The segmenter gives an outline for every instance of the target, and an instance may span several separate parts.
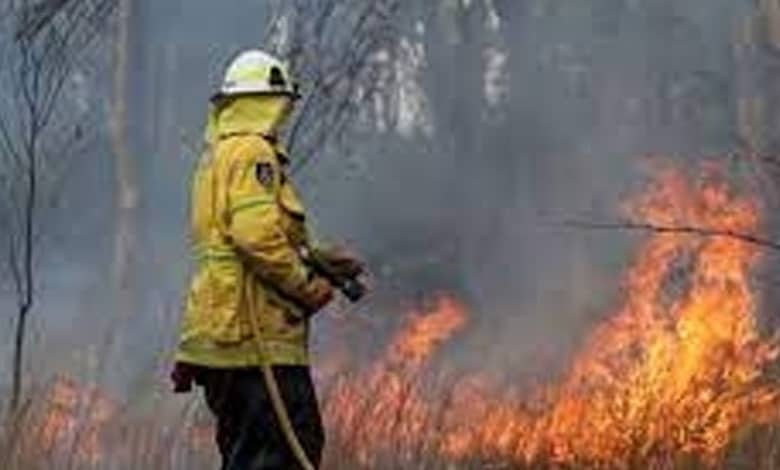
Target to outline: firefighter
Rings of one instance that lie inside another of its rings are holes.
[[[196,266],[188,294],[172,376],[175,391],[189,391],[192,382],[202,386],[207,405],[217,419],[216,440],[225,470],[318,468],[325,437],[310,372],[307,346],[311,317],[331,301],[334,290],[327,280],[314,274],[302,260],[301,249],[310,244],[304,207],[286,172],[289,158],[279,142],[279,135],[299,94],[282,61],[258,49],[240,53],[228,67],[219,92],[212,98],[206,136],[206,148],[194,173],[191,191],[191,235]],[[341,256],[344,269],[359,271],[360,261]],[[275,388],[283,401],[282,412],[274,407]],[[303,462],[292,441],[296,441],[310,463]],[[264,380],[263,367],[269,371],[270,381]]]

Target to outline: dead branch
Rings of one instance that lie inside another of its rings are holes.
[[[679,226],[672,226],[655,224],[647,222],[616,221],[614,222],[596,222],[577,220],[565,220],[562,225],[568,227],[595,230],[619,230],[642,231],[671,234],[687,234],[705,237],[723,237],[750,244],[775,251],[780,251],[780,242],[775,241],[736,231],[716,229],[707,227]]]
[[[268,30],[267,37],[277,36],[279,41],[270,41],[278,49],[274,51],[289,60],[294,75],[304,82],[304,101],[299,107],[287,137],[288,150],[296,155],[294,172],[299,170],[311,160],[312,155],[339,144],[343,135],[357,121],[359,106],[375,97],[377,70],[383,65],[372,59],[381,51],[392,48],[394,13],[398,10],[399,0],[382,0],[373,2],[332,0],[315,1],[309,0],[297,0],[292,2],[280,2]]]

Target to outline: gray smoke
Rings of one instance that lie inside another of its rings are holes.
[[[368,258],[377,283],[376,294],[357,310],[374,318],[368,331],[355,330],[355,343],[382,337],[395,326],[401,305],[450,291],[471,306],[473,329],[454,351],[468,364],[511,370],[515,376],[540,374],[552,363],[558,364],[619,294],[619,277],[633,241],[624,234],[588,233],[561,228],[556,222],[571,216],[602,217],[613,215],[626,192],[642,179],[637,164],[643,154],[662,154],[678,159],[731,152],[737,144],[733,131],[738,84],[732,41],[752,2],[598,0],[594,1],[444,0],[425,2],[402,1],[396,20],[397,48],[389,56],[409,65],[424,102],[416,115],[398,102],[400,91],[388,90],[382,109],[370,105],[341,146],[329,146],[296,176],[322,235],[347,241]],[[186,207],[189,175],[197,154],[208,97],[230,56],[242,48],[261,45],[271,2],[166,1],[135,1],[131,117],[132,146],[141,179],[140,241],[136,258],[137,310],[133,318],[114,320],[114,301],[108,293],[114,229],[114,171],[106,129],[101,129],[93,151],[78,157],[63,191],[40,265],[43,275],[31,349],[40,369],[74,368],[108,330],[114,335],[103,380],[124,393],[159,379],[173,342],[188,268]],[[395,63],[388,61],[389,84],[401,83]],[[107,80],[107,72],[89,69],[93,80]],[[498,88],[486,94],[486,79]],[[321,333],[316,342],[327,345],[327,334]]]

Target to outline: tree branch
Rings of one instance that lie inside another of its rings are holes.
[[[728,230],[724,230],[705,227],[660,225],[646,222],[633,222],[627,221],[605,222],[596,222],[577,220],[564,220],[562,225],[568,227],[579,228],[593,230],[619,230],[642,231],[672,234],[687,234],[705,237],[720,237],[727,238],[780,252],[780,243],[772,240],[759,237],[750,234]]]
[[[86,46],[110,11],[115,0],[47,0],[17,4],[7,15],[8,27],[7,36],[13,36],[14,40],[3,43],[0,51],[5,62],[0,79],[9,91],[0,95],[7,96],[8,112],[0,115],[0,150],[5,156],[14,181],[5,190],[8,201],[3,216],[7,217],[8,263],[15,289],[18,309],[13,356],[13,376],[11,406],[14,410],[20,396],[26,322],[36,299],[37,272],[35,268],[38,240],[41,235],[39,228],[43,178],[41,172],[49,156],[45,146],[62,92],[72,71],[73,59]]]
[[[371,59],[386,46],[390,46],[393,16],[400,0],[383,0],[367,3],[360,0],[341,2],[330,0],[319,2],[308,0],[298,0],[289,4],[286,13],[291,22],[291,37],[281,53],[289,58],[294,74],[309,82],[310,86],[287,133],[288,150],[296,156],[293,172],[299,171],[310,161],[313,153],[321,149],[340,145],[340,136],[349,130],[357,120],[359,104],[369,101],[375,95],[365,90],[373,90],[375,70],[380,65]]]

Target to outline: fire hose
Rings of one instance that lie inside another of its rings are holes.
[[[268,356],[256,315],[257,311],[254,295],[246,295],[248,303],[250,321],[257,351],[261,371],[274,413],[278,421],[285,439],[290,450],[301,467],[305,470],[317,470],[311,462],[299,440],[286,408],[285,404],[271,366],[267,358]]]
[[[267,359],[266,345],[261,336],[261,331],[256,314],[257,310],[254,295],[246,295],[248,303],[250,321],[264,383],[268,392],[273,411],[278,421],[287,444],[296,459],[303,470],[316,470],[301,443],[291,422],[287,408],[274,375],[272,367]],[[317,259],[310,250],[303,248],[301,252],[302,258],[312,271],[328,280],[334,287],[338,289],[352,302],[356,302],[363,297],[366,291],[365,287],[359,280],[345,276],[339,276],[324,263]],[[244,285],[252,285],[248,281]]]

